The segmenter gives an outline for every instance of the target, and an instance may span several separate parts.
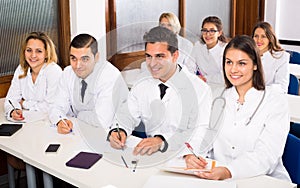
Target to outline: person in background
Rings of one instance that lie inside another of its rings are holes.
[[[5,112],[7,119],[12,119],[15,121],[20,121],[24,120],[23,114],[24,110],[31,112],[32,111],[37,111],[45,113],[48,113],[50,106],[54,100],[57,84],[63,70],[57,65],[57,55],[55,49],[55,45],[48,35],[42,32],[30,32],[22,42],[20,56],[20,63],[15,72],[5,100]],[[10,165],[16,169],[25,170],[25,163],[21,160],[11,155],[7,155],[7,160]]]
[[[31,32],[26,37],[21,46],[20,63],[15,72],[5,100],[5,109],[6,117],[17,121],[24,120],[23,113],[24,110],[33,111],[38,111],[48,113],[50,105],[53,103],[54,98],[58,81],[63,70],[57,65],[57,56],[53,42],[44,32]]]
[[[289,59],[290,55],[282,49],[278,40],[274,32],[272,27],[269,23],[265,22],[260,22],[255,25],[252,34],[252,36],[256,44],[259,49],[265,75],[266,85],[274,84],[278,84],[283,88],[283,92],[287,93],[289,84]]]
[[[128,89],[118,69],[108,62],[100,60],[100,55],[98,51],[98,43],[94,37],[88,34],[79,34],[73,38],[69,47],[70,53],[70,66],[66,67],[64,70],[58,85],[57,92],[57,96],[51,109],[49,116],[51,123],[57,125],[57,129],[58,133],[65,134],[72,132],[73,123],[68,117],[74,117],[94,126],[101,126],[106,130],[112,125],[112,121],[114,117],[115,111],[119,104],[123,101],[127,99]]]
[[[192,74],[185,68],[177,64],[177,59],[179,55],[178,46],[178,41],[175,33],[164,27],[156,26],[144,35],[146,63],[151,76],[147,76],[139,80],[130,91],[127,104],[128,108],[128,113],[120,112],[125,115],[125,120],[119,117],[117,113],[119,127],[111,129],[108,135],[108,139],[113,148],[120,149],[125,146],[127,135],[131,135],[132,131],[142,122],[144,125],[145,136],[135,147],[133,153],[136,155],[149,155],[158,151],[165,152],[168,148],[168,143],[170,139],[179,129],[183,131],[191,130],[201,125],[207,125],[209,118],[209,112],[211,101],[211,92],[209,86]]]
[[[187,39],[179,35],[181,29],[181,25],[177,16],[173,13],[169,12],[164,12],[166,13],[162,13],[159,18],[159,25],[168,29],[172,31],[176,34],[178,40],[178,44],[179,56],[177,60],[177,63],[182,66],[184,66],[187,60],[191,53],[193,47],[193,43]],[[142,72],[144,71],[142,70],[147,70],[147,66],[145,62],[141,65]]]
[[[212,158],[223,164],[214,168],[210,172],[196,173],[195,175],[201,178],[219,180],[231,178],[245,178],[263,175],[267,175],[284,180],[290,181],[289,176],[282,162],[282,157],[289,129],[289,125],[288,102],[285,94],[281,93],[281,89],[278,85],[265,86],[263,69],[258,49],[253,39],[245,35],[234,37],[225,48],[223,60],[223,68],[226,88],[221,96],[226,102],[223,118],[216,138],[209,150]],[[190,153],[184,157],[188,168],[205,168],[207,164],[206,160],[199,156],[199,159]]]
[[[197,74],[202,79],[209,84],[213,84],[224,85],[224,82],[222,70],[222,57],[224,49],[227,43],[227,39],[226,38],[223,30],[223,26],[221,21],[219,17],[213,16],[209,16],[204,19],[202,23],[201,33],[201,37],[200,41],[196,42],[191,53],[191,58],[188,62],[187,66],[190,72]]]

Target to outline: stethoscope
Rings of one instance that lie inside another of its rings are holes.
[[[214,108],[216,103],[219,101],[221,104],[221,111],[218,117],[214,123],[212,126],[212,119],[210,119],[209,126],[209,128],[213,128],[214,129],[220,121],[224,111],[224,109],[226,105],[226,101],[223,95],[226,89],[224,89],[220,95],[213,100],[211,109],[211,113],[213,113]],[[266,91],[264,89],[263,95],[258,105],[254,111],[251,115],[247,120],[245,123],[245,126],[248,126],[251,122],[253,118],[257,112],[261,105],[265,97],[265,95]],[[212,114],[211,115],[212,118]]]

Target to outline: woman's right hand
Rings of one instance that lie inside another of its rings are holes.
[[[189,155],[185,155],[184,159],[185,159],[186,164],[187,168],[198,169],[204,169],[208,163],[207,163],[205,159],[199,156],[199,157],[194,156],[196,155],[190,154]]]
[[[17,110],[13,110],[11,114],[12,119],[17,120],[15,121],[20,121],[24,120],[24,119],[23,115],[22,110],[18,109]]]

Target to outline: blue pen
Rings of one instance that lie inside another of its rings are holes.
[[[59,116],[61,121],[67,126],[68,126],[68,125],[64,119],[60,116]],[[74,130],[70,129],[70,133],[74,132],[72,131]]]

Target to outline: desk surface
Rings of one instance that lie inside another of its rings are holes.
[[[78,127],[74,127],[75,134],[62,135],[57,133],[56,128],[50,125],[48,120],[31,123],[27,123],[23,125],[22,129],[10,137],[0,137],[0,149],[12,154],[22,159],[27,163],[40,169],[50,174],[79,187],[104,187],[110,185],[117,187],[128,187],[132,188],[137,187],[143,187],[151,177],[162,176],[168,179],[168,177],[176,177],[185,181],[186,178],[191,178],[195,181],[198,181],[200,188],[204,181],[192,176],[186,176],[178,174],[165,172],[161,171],[157,166],[146,168],[138,168],[134,173],[131,168],[126,168],[123,166],[113,164],[106,159],[102,159],[89,169],[80,169],[68,167],[64,164],[81,151],[93,151],[82,138]],[[289,183],[266,176],[261,176],[247,179],[237,180],[235,181],[238,188],[262,187],[275,187],[281,188],[294,187],[294,185]],[[61,144],[61,147],[57,154],[45,154],[45,148],[51,143],[57,143]],[[0,101],[0,115],[3,114],[3,98]],[[0,123],[7,122],[3,115],[0,116]],[[157,182],[158,187],[162,182]]]

